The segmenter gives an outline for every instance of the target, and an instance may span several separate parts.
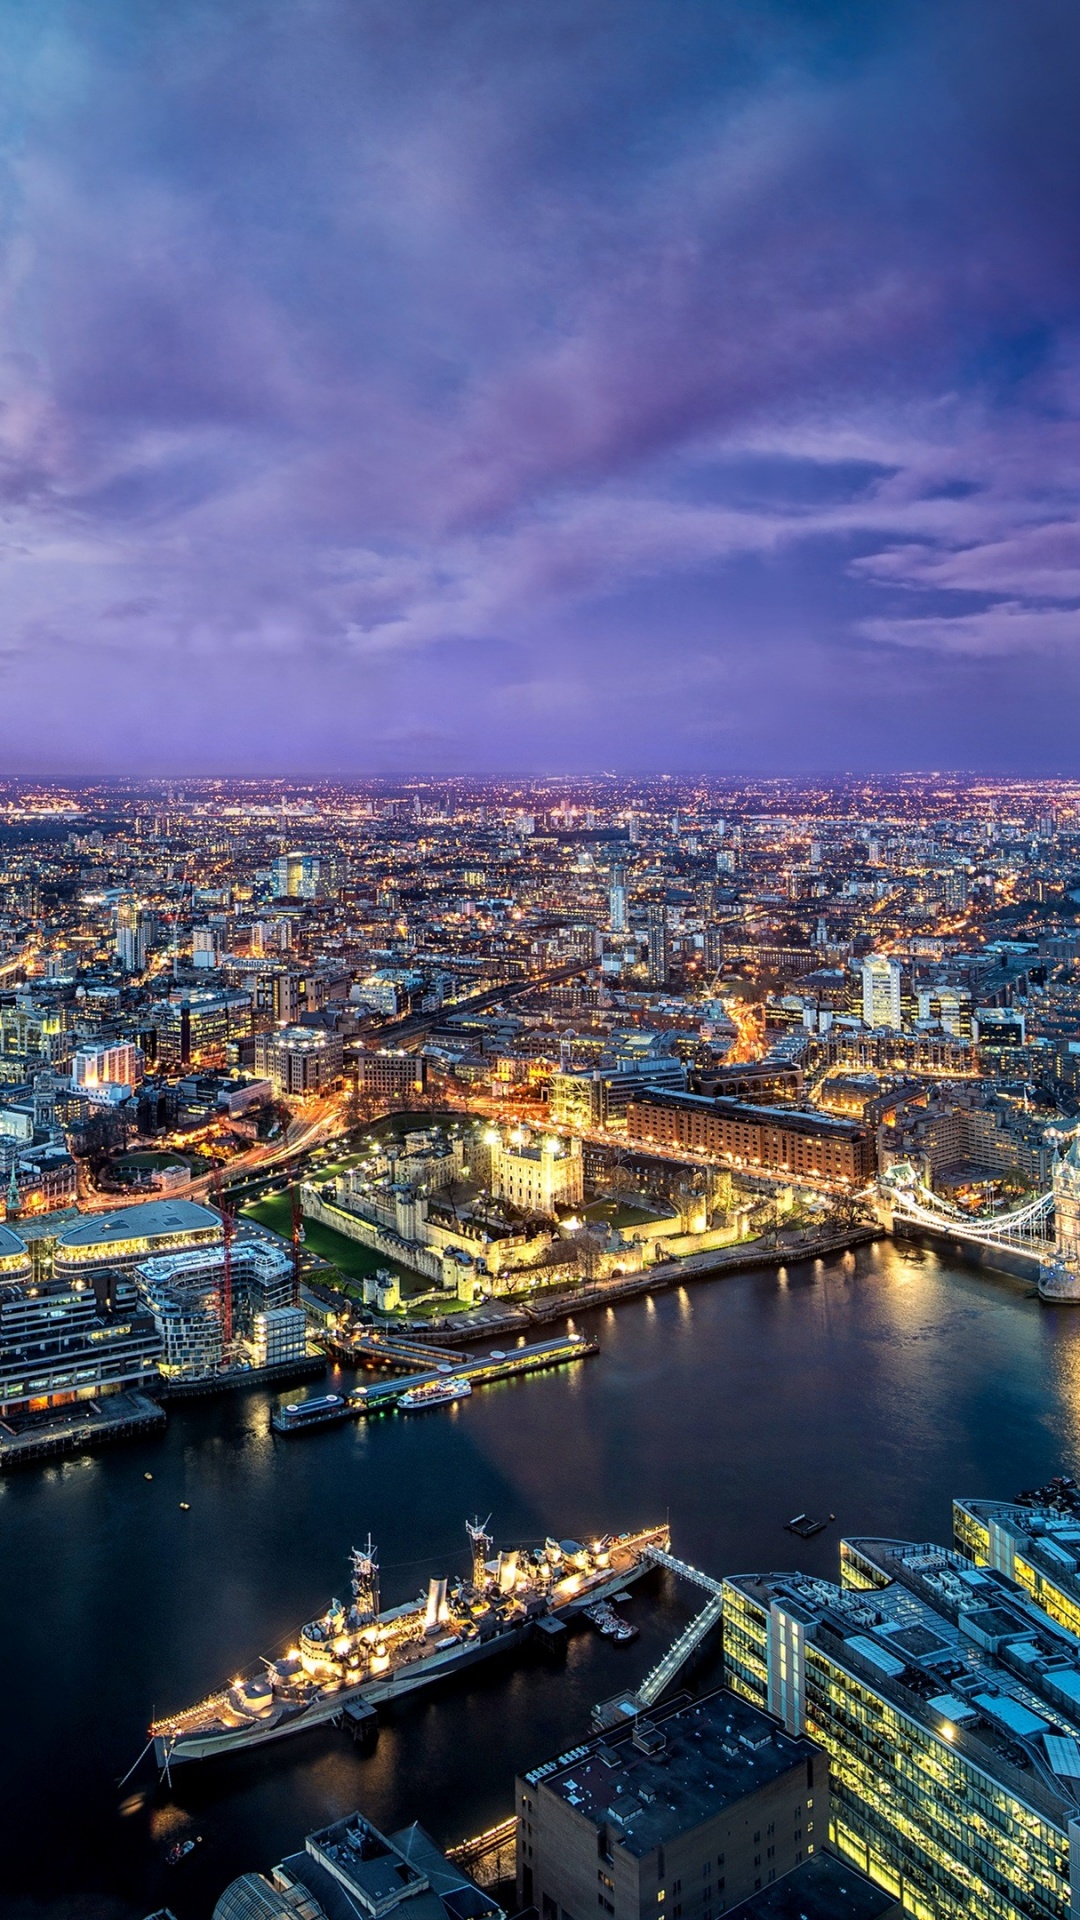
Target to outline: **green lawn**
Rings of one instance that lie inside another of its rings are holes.
[[[672,1218],[677,1226],[677,1221],[669,1211],[649,1207],[643,1203],[636,1203],[630,1200],[608,1200],[604,1199],[592,1203],[583,1210],[582,1217],[587,1220],[607,1223],[619,1231],[631,1231],[636,1227],[646,1224],[653,1225],[660,1219]]]
[[[315,1220],[304,1219],[304,1246],[337,1268],[345,1280],[356,1280],[381,1268],[388,1269],[399,1276],[403,1291],[423,1290],[430,1284],[424,1278],[360,1243]],[[289,1192],[269,1196],[242,1210],[244,1216],[253,1218],[290,1242],[292,1235],[292,1213]]]

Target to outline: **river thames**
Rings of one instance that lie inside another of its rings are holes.
[[[287,1638],[347,1585],[347,1550],[371,1530],[381,1552],[384,1605],[412,1596],[432,1573],[466,1569],[464,1516],[490,1513],[497,1544],[599,1534],[670,1518],[674,1551],[712,1574],[796,1566],[835,1577],[842,1530],[948,1540],[952,1495],[1010,1495],[1059,1471],[1080,1472],[1080,1312],[1042,1307],[1023,1284],[882,1242],[853,1256],[706,1282],[581,1319],[601,1340],[601,1354],[570,1369],[485,1389],[460,1406],[280,1440],[270,1433],[271,1398],[260,1393],[174,1407],[165,1438],[0,1482],[0,1640],[5,1664],[0,1910],[30,1920],[127,1920],[166,1902],[182,1920],[205,1916],[235,1873],[270,1867],[316,1826],[356,1806],[384,1827],[419,1818],[447,1844],[511,1812],[513,1771],[545,1759],[586,1734],[592,1703],[638,1681],[694,1608],[695,1596],[656,1575],[625,1610],[642,1632],[629,1648],[613,1647],[587,1629],[574,1634],[564,1668],[509,1657],[398,1707],[367,1758],[333,1730],[311,1732],[258,1755],[178,1772],[172,1793],[156,1789],[148,1760],[121,1793],[116,1784],[139,1754],[150,1715],[187,1704]],[[782,1523],[804,1509],[837,1521],[809,1544],[791,1537]],[[193,1855],[172,1870],[163,1861],[171,1841],[201,1835]]]

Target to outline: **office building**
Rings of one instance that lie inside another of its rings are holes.
[[[729,1686],[780,1718],[789,1732],[817,1739],[829,1754],[832,1783],[830,1835],[833,1848],[896,1896],[915,1920],[1060,1920],[1078,1911],[1070,1886],[1069,1851],[1080,1835],[1080,1651],[1073,1636],[1065,1633],[1004,1573],[925,1543],[859,1538],[842,1543],[843,1588],[802,1574],[734,1576],[724,1582],[724,1661]]]
[[[155,1038],[157,1067],[170,1074],[191,1067],[222,1067],[226,1065],[229,1044],[250,1035],[252,1028],[252,999],[248,992],[205,988],[173,994],[167,1001],[157,1003],[151,1010],[152,1028]]]
[[[149,1256],[213,1245],[222,1239],[221,1215],[191,1201],[170,1199],[152,1201],[104,1213],[85,1214],[62,1228],[56,1240],[53,1258],[55,1273],[86,1280],[102,1269],[126,1270]]]
[[[611,870],[609,892],[609,918],[610,930],[614,933],[625,933],[628,928],[628,901],[625,869],[621,866],[613,866]]]
[[[25,1245],[11,1229],[0,1227],[0,1416],[24,1416],[157,1384],[160,1341],[153,1319],[140,1308],[133,1279],[122,1273],[98,1272],[89,1277],[31,1276]]]
[[[273,884],[275,896],[279,898],[315,899],[320,891],[320,856],[310,852],[296,850],[281,855],[273,863]]]
[[[649,987],[663,988],[669,983],[669,940],[666,907],[653,903],[648,910],[648,941],[647,974]]]
[[[427,1077],[427,1060],[422,1054],[385,1050],[361,1051],[357,1059],[357,1078],[359,1090],[372,1095],[390,1098],[407,1098],[412,1095],[421,1095],[426,1091]]]
[[[117,1041],[84,1044],[77,1049],[72,1059],[72,1080],[75,1088],[88,1092],[107,1086],[119,1086],[134,1089],[141,1082],[143,1075],[143,1057],[140,1048],[130,1041]]]
[[[302,1097],[331,1090],[339,1084],[342,1072],[343,1046],[341,1036],[321,1029],[291,1026],[256,1036],[255,1043],[255,1071],[269,1079],[276,1095]]]
[[[582,1127],[618,1127],[624,1124],[629,1104],[648,1088],[667,1088],[678,1091],[686,1089],[687,1071],[684,1063],[675,1055],[644,1056],[640,1061],[622,1061],[615,1068],[552,1073],[549,1090],[549,1112],[552,1123]]]
[[[408,1920],[503,1920],[503,1913],[491,1895],[477,1886],[440,1850],[418,1823],[386,1837],[357,1812],[308,1837],[303,1850],[285,1859],[267,1876],[248,1872],[228,1885],[215,1905],[214,1920],[392,1920],[396,1915]]]
[[[1018,1583],[1054,1622],[1080,1637],[1080,1514],[1041,1506],[989,1500],[959,1499],[953,1501],[953,1528],[956,1547],[978,1567],[990,1566]]]
[[[903,1024],[901,999],[902,971],[899,961],[889,956],[877,954],[868,956],[862,963],[862,1017],[865,1025],[872,1029],[883,1028],[899,1032]]]
[[[523,1775],[516,1783],[518,1822],[518,1901],[536,1909],[541,1920],[575,1920],[594,1915],[629,1920],[715,1920],[737,1902],[769,1887],[820,1851],[829,1829],[829,1772],[826,1754],[800,1732],[792,1733],[729,1690],[720,1690],[688,1706],[671,1708],[587,1742]]]
[[[867,1127],[815,1113],[656,1089],[644,1089],[627,1107],[627,1136],[634,1142],[684,1150],[749,1170],[760,1169],[836,1183],[861,1183],[872,1177],[875,1170],[874,1140]]]

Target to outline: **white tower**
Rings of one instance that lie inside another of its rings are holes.
[[[1074,1134],[1066,1153],[1055,1161],[1053,1179],[1056,1231],[1055,1259],[1040,1271],[1039,1291],[1041,1298],[1062,1303],[1080,1304],[1080,1132]]]

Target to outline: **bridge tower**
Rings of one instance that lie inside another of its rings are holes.
[[[1067,1151],[1055,1161],[1053,1183],[1056,1231],[1054,1260],[1040,1270],[1039,1292],[1043,1300],[1080,1305],[1080,1131],[1073,1135]]]

